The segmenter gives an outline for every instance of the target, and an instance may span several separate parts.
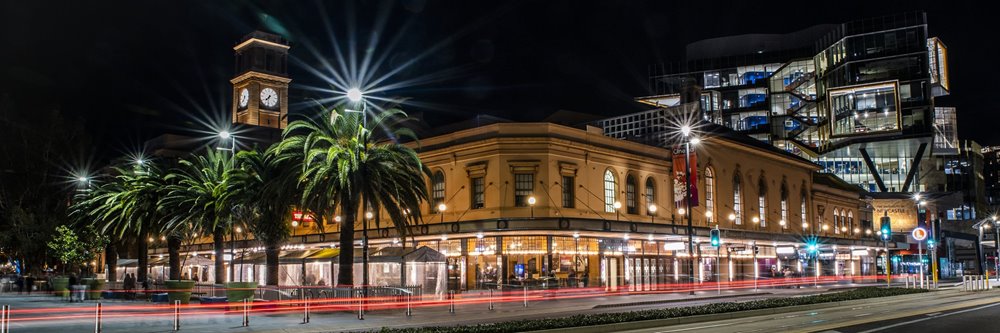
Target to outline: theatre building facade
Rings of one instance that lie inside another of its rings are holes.
[[[501,285],[538,283],[634,290],[654,289],[660,284],[689,282],[692,274],[696,282],[750,280],[794,276],[840,276],[848,279],[874,275],[878,244],[871,235],[872,210],[857,188],[829,175],[817,173],[820,166],[782,151],[739,138],[738,134],[706,134],[691,150],[693,182],[691,215],[695,251],[688,253],[687,221],[681,203],[683,176],[675,178],[675,169],[671,150],[605,136],[598,127],[574,128],[548,123],[499,123],[427,138],[413,145],[433,176],[428,180],[431,199],[422,211],[423,223],[412,228],[412,242],[435,250],[447,257],[448,288],[454,290],[476,289]],[[370,225],[378,239],[371,240],[372,247],[391,246],[401,241],[393,230]],[[714,247],[709,242],[710,228],[721,229],[722,246]],[[687,267],[694,257],[693,271]]]

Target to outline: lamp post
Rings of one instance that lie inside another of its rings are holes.
[[[657,207],[655,204],[650,204],[648,207],[651,223],[654,223],[655,214],[656,214],[658,208]]]
[[[344,112],[361,113],[362,115],[363,126],[367,128],[367,120],[366,103],[362,100],[364,100],[364,94],[357,88],[350,88],[346,93],[348,100],[354,103],[361,103],[361,110],[353,110],[345,109]]]
[[[444,223],[444,212],[445,212],[447,208],[446,204],[442,203],[440,203],[437,207],[439,213],[441,218],[441,223]]]
[[[530,208],[530,218],[532,219],[534,218],[533,214],[533,210],[534,206],[536,203],[537,202],[535,197],[534,196],[530,196],[527,200],[527,202]]]
[[[215,148],[218,150],[225,151],[229,151],[233,158],[235,158],[236,138],[227,130],[223,130],[218,133],[219,138],[221,139],[220,145]],[[230,219],[230,228],[231,240],[230,249],[231,255],[235,257],[235,239],[234,224]],[[231,257],[230,262],[229,282],[234,282],[235,272],[235,267],[233,257]],[[141,165],[145,162],[140,159],[137,162]],[[230,145],[226,148],[225,141],[229,141]]]
[[[616,221],[619,221],[620,219],[620,212],[621,204],[619,201],[615,201],[613,204],[613,208],[615,209],[616,215]]]
[[[690,205],[691,197],[690,172],[690,148],[691,144],[696,144],[701,141],[697,138],[691,138],[691,126],[683,125],[681,131],[684,139],[685,153],[685,182],[685,203],[682,207],[686,210],[681,214],[684,214],[687,220],[688,250],[690,259],[689,263],[690,281],[693,288],[695,282],[694,267],[694,261],[695,259],[693,255],[694,251],[693,229]],[[691,296],[695,294],[692,288],[689,293]]]

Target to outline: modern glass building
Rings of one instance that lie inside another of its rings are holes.
[[[944,148],[948,144],[935,145],[935,135],[949,137],[946,121],[954,122],[954,111],[941,119],[935,116],[934,98],[948,94],[947,48],[940,40],[929,35],[926,13],[916,12],[867,19],[835,25],[819,25],[788,34],[751,34],[710,39],[688,44],[685,62],[675,66],[657,65],[650,67],[650,86],[653,96],[636,98],[640,102],[659,107],[671,107],[697,102],[701,118],[733,129],[820,164],[823,170],[871,192],[912,192],[930,190],[921,182],[920,163],[928,159],[934,148]],[[606,119],[601,125],[609,135],[627,139],[642,126],[618,118]]]

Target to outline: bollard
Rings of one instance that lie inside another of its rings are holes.
[[[449,291],[450,303],[449,313],[455,313],[455,292],[453,291]]]
[[[10,305],[3,305],[0,309],[0,333],[8,333],[9,329],[9,316],[10,316],[9,312]]]
[[[249,323],[250,315],[249,317],[250,307],[250,302],[248,298],[243,299],[243,315],[242,326],[245,327],[250,327]]]
[[[962,286],[963,284],[963,290],[967,292],[968,291],[970,291],[970,285],[969,281],[970,276],[963,276],[963,281]]]
[[[303,324],[305,324],[309,323],[310,319],[309,307],[310,297],[306,296],[303,303]]]
[[[494,310],[493,297],[493,289],[489,289],[489,310]]]
[[[99,301],[96,306],[95,319],[95,328],[94,332],[97,333],[101,333],[102,331],[102,305]]]
[[[358,311],[357,318],[360,320],[364,320],[364,312],[363,303],[364,301],[362,295],[358,297]]]
[[[524,286],[523,299],[523,305],[525,308],[528,307],[527,292],[527,286]]]
[[[174,304],[174,314],[173,331],[179,331],[180,327],[180,301],[175,299]]]
[[[412,293],[408,293],[407,296],[407,302],[406,315],[408,316],[412,316],[412,309],[411,305],[412,299]]]

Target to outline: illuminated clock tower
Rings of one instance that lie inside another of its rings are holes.
[[[280,129],[286,128],[287,123],[288,106],[287,97],[288,86],[291,80],[287,74],[287,58],[289,46],[285,39],[277,35],[260,31],[255,31],[243,37],[240,43],[234,46],[236,75],[231,81],[233,88],[233,102],[232,123]]]

